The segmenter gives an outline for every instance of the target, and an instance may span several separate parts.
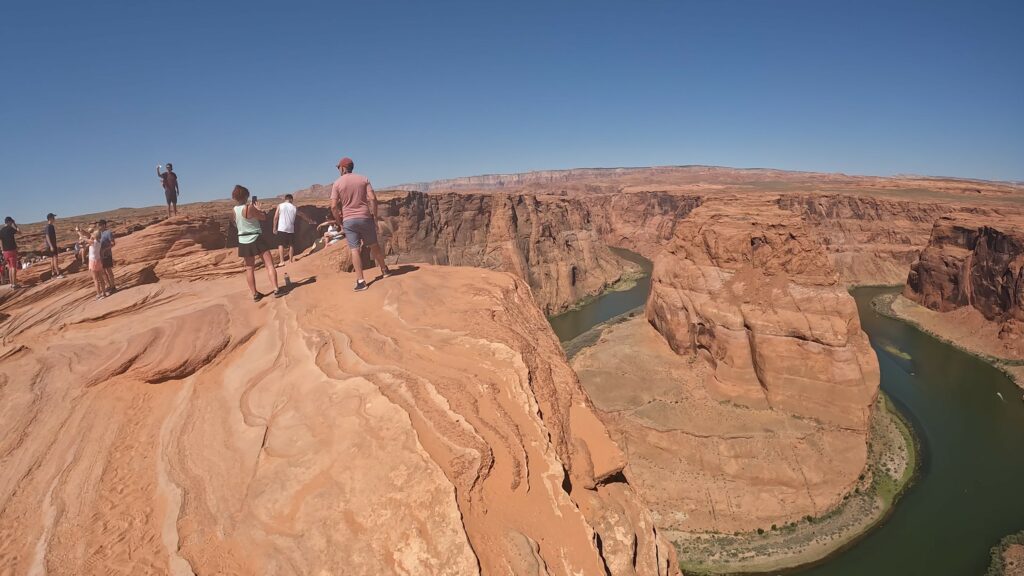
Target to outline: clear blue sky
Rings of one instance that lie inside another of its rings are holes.
[[[1024,180],[1024,1],[708,1],[694,2],[336,2],[51,2],[5,0],[0,8],[0,212],[26,222],[40,220],[47,211],[69,214],[163,203],[154,165],[171,161],[179,171],[184,202],[226,197],[236,182],[265,197],[334,179],[337,158],[349,154],[376,185],[487,173],[575,167],[705,164],[878,174],[910,173]]]

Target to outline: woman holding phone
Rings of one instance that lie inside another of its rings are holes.
[[[232,199],[237,203],[233,210],[239,241],[238,255],[243,259],[246,270],[246,278],[248,286],[253,295],[253,300],[259,302],[265,295],[256,290],[255,274],[256,258],[261,258],[267,271],[268,278],[274,287],[274,297],[280,297],[285,294],[279,286],[270,246],[262,236],[262,227],[261,222],[267,218],[266,213],[261,210],[255,196],[249,201],[250,194],[247,188],[236,184],[232,192]]]

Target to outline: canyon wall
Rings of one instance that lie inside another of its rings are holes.
[[[643,191],[639,192],[626,192],[609,195],[590,195],[580,197],[590,212],[594,230],[605,243],[637,252],[649,259],[653,259],[675,235],[675,230],[704,200],[703,196],[694,193],[663,191]]]
[[[582,299],[597,294],[625,274],[638,273],[638,266],[613,254],[596,231],[590,210],[580,199],[522,194],[463,194],[453,193],[430,195],[412,192],[387,200],[380,210],[382,221],[381,229],[385,250],[401,260],[460,266],[471,266],[510,272],[527,281],[533,290],[536,302],[548,315],[563,311]]]
[[[512,275],[462,267],[405,266],[364,293],[352,293],[349,276],[330,271],[319,253],[288,267],[297,286],[286,298],[251,302],[241,278],[191,272],[187,278],[158,277],[96,302],[88,285],[68,283],[25,290],[0,304],[4,319],[0,360],[0,565],[18,574],[322,574],[677,574],[676,559],[623,473],[625,459],[595,415],[526,284]],[[204,237],[192,224],[171,222],[118,244],[125,258],[147,263],[159,255],[169,271],[196,257],[176,236]],[[117,268],[121,280],[139,263]]]
[[[949,312],[966,307],[974,308],[988,321],[999,325],[999,337],[1006,345],[1020,353],[1024,347],[1024,281],[1024,217],[1013,215],[972,214],[960,212],[940,218],[932,229],[929,243],[911,267],[902,295],[937,312]]]
[[[715,368],[706,385],[721,399],[759,408],[771,408],[861,432],[865,428],[869,407],[878,391],[878,367],[866,335],[861,331],[855,303],[839,281],[820,240],[800,218],[780,210],[742,210],[737,203],[701,207],[677,232],[676,241],[655,262],[646,316],[677,353],[700,355]]]
[[[935,220],[953,209],[947,204],[884,199],[867,196],[828,194],[786,194],[778,197],[776,204],[780,208],[800,215],[807,226],[812,227],[828,253],[841,281],[847,285],[870,284],[899,284],[904,281],[908,268],[928,241],[931,227]]]
[[[656,258],[645,316],[666,345],[665,353],[639,325],[613,329],[605,339],[647,343],[625,354],[604,351],[574,359],[574,365],[594,396],[613,435],[628,447],[635,484],[667,530],[686,532],[748,530],[820,514],[836,506],[857,482],[866,465],[868,421],[880,385],[877,360],[860,325],[855,302],[847,292],[814,229],[798,215],[747,197],[705,202],[678,225],[673,242]],[[647,376],[634,378],[639,388],[628,395],[609,396],[600,392],[604,375],[622,372]]]

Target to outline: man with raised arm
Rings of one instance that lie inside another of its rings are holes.
[[[385,263],[383,253],[379,245],[377,235],[377,199],[369,180],[364,176],[353,173],[354,163],[350,158],[344,157],[337,166],[341,176],[333,183],[331,195],[331,209],[337,222],[342,224],[346,240],[351,251],[353,267],[356,275],[355,291],[365,291],[368,286],[364,279],[360,247],[360,242],[369,248],[372,256],[381,269],[381,277],[389,276],[390,272]]]
[[[157,169],[157,176],[161,179],[167,205],[168,215],[169,219],[172,215],[173,209],[173,215],[177,215],[177,203],[180,192],[176,173],[174,173],[172,163],[166,164],[166,172],[161,172],[162,165],[158,164]]]

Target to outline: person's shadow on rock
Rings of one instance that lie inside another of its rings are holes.
[[[395,267],[389,269],[390,273],[388,278],[399,276],[419,270],[419,266],[408,264]],[[368,287],[379,281],[387,279],[378,275],[374,279],[367,282],[367,287]]]

